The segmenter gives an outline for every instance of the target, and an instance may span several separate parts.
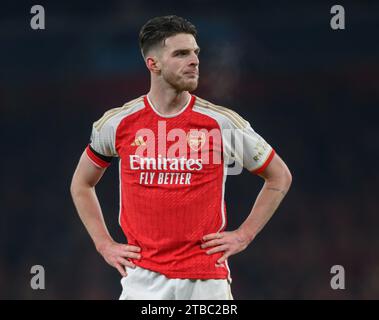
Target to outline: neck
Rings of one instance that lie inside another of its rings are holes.
[[[190,98],[190,93],[187,91],[183,91],[179,92],[172,88],[162,88],[158,86],[154,86],[152,83],[148,96],[154,107],[160,114],[167,115],[171,115],[176,113],[180,111],[186,104]]]

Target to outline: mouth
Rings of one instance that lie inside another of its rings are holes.
[[[192,71],[188,72],[185,72],[184,74],[191,77],[197,77],[199,76],[199,72],[197,71]]]

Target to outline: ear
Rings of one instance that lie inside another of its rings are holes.
[[[146,59],[146,65],[149,70],[154,73],[159,73],[161,69],[160,63],[157,58],[156,56],[148,56]]]

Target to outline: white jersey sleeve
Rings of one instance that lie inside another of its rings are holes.
[[[115,129],[111,121],[103,122],[102,120],[104,117],[93,124],[91,133],[90,142],[86,149],[88,157],[98,166],[104,168],[109,166],[113,157],[118,157],[115,146]]]
[[[115,149],[115,129],[110,121],[106,123],[100,127],[96,125],[96,121],[93,126],[90,140],[90,144],[93,149],[100,154],[107,157],[116,157],[117,153]]]
[[[263,171],[271,161],[275,153],[273,149],[258,133],[254,131],[249,122],[233,110],[219,105],[217,105],[198,97],[195,103],[194,111],[207,115],[216,120],[222,132],[223,152],[225,165],[228,165],[228,174],[240,174],[243,167],[252,173],[257,174]],[[235,164],[235,167],[231,169],[231,164]]]
[[[243,126],[236,127],[233,123],[229,124],[231,127],[231,143],[227,143],[225,146],[225,151],[229,157],[236,160],[241,165],[249,171],[256,174],[262,172],[267,166],[272,159],[275,153],[273,149],[258,133],[254,131],[249,122],[243,119]]]
[[[117,129],[121,121],[128,116],[144,108],[143,96],[141,96],[124,104],[123,106],[111,109],[105,112],[103,116],[97,121],[93,123],[90,142],[86,150],[88,155],[95,164],[101,167],[108,167],[113,157],[119,157],[116,145],[116,139]]]

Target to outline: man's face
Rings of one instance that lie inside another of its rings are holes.
[[[159,59],[161,70],[161,76],[163,80],[179,91],[192,91],[196,89],[198,85],[199,73],[199,62],[198,55],[200,50],[194,37],[190,34],[182,34],[184,33],[167,38],[164,45],[160,50]]]

